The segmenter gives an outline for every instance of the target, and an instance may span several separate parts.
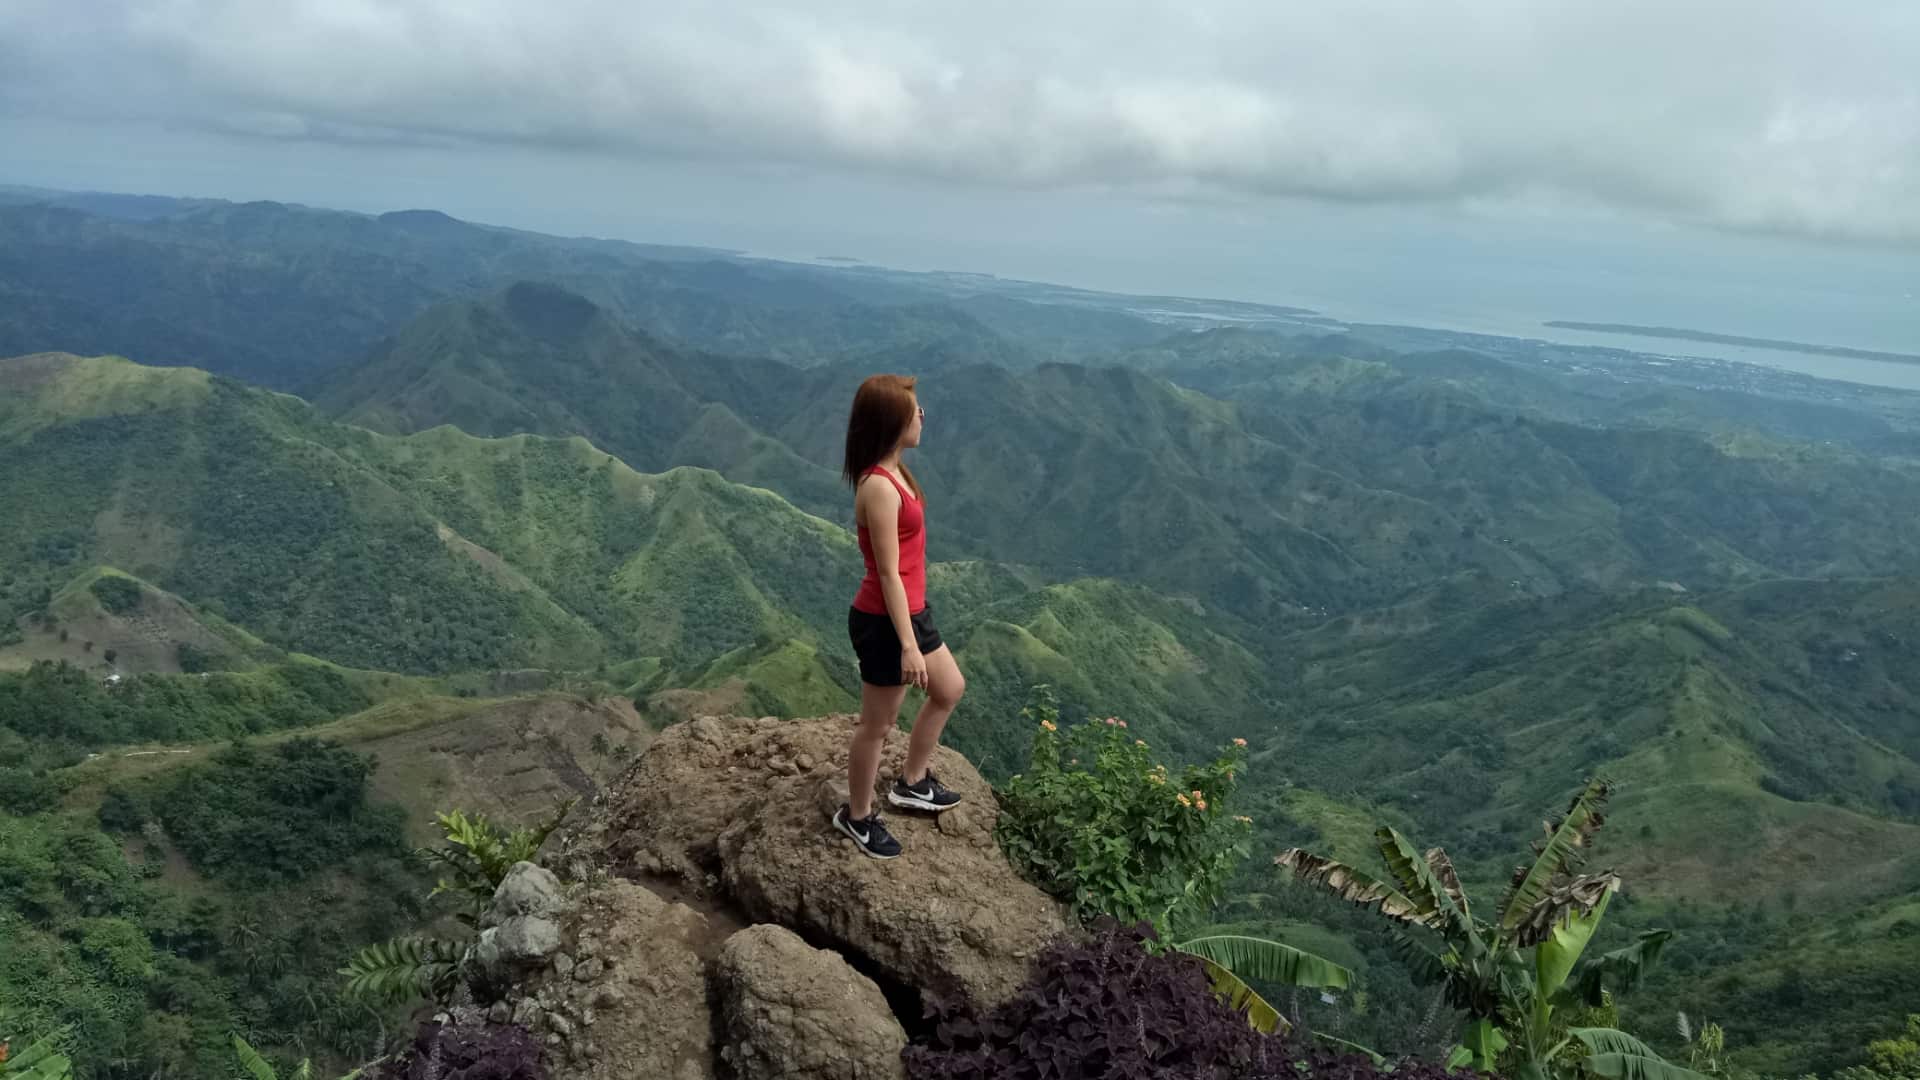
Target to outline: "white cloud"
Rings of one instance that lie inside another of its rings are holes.
[[[1629,0],[1579,5],[1548,0],[1354,0],[1316,4],[1247,0],[1060,2],[848,0],[689,4],[483,0],[0,0],[0,108],[190,124],[273,138],[518,141],[885,171],[989,185],[1102,187],[1229,197],[1300,196],[1349,200],[1596,204],[1671,220],[1878,242],[1920,244],[1920,4],[1891,0],[1813,6],[1788,0]]]

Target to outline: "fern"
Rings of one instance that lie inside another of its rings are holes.
[[[340,974],[347,976],[346,994],[360,1000],[388,1003],[401,1003],[423,996],[442,1001],[450,998],[470,955],[470,948],[440,939],[401,938],[367,947],[353,957]]]

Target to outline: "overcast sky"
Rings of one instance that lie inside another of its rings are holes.
[[[1224,295],[1324,307],[1339,315],[1504,327],[1544,318],[1648,321],[1920,351],[1920,2],[1418,0],[1414,2],[847,0],[669,4],[576,0],[0,0],[0,182],[293,200],[359,209],[434,206],[465,217],[552,230],[719,244],[794,256],[845,254],[901,265],[983,270],[1107,287]]]

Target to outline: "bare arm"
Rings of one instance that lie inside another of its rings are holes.
[[[899,572],[898,516],[901,506],[901,496],[890,482],[870,477],[868,482],[863,482],[857,496],[856,509],[868,530],[878,575],[889,616],[901,643],[903,658],[903,673],[911,684],[925,687],[925,669],[913,630],[907,593]]]

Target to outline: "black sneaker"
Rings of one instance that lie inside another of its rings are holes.
[[[837,809],[832,819],[834,826],[854,840],[861,851],[871,857],[879,859],[892,859],[901,855],[902,845],[887,831],[877,811],[862,820],[851,820],[848,804],[843,803]]]
[[[938,813],[951,808],[961,801],[959,796],[939,783],[930,770],[917,784],[909,785],[897,778],[888,794],[889,802],[896,806]]]

